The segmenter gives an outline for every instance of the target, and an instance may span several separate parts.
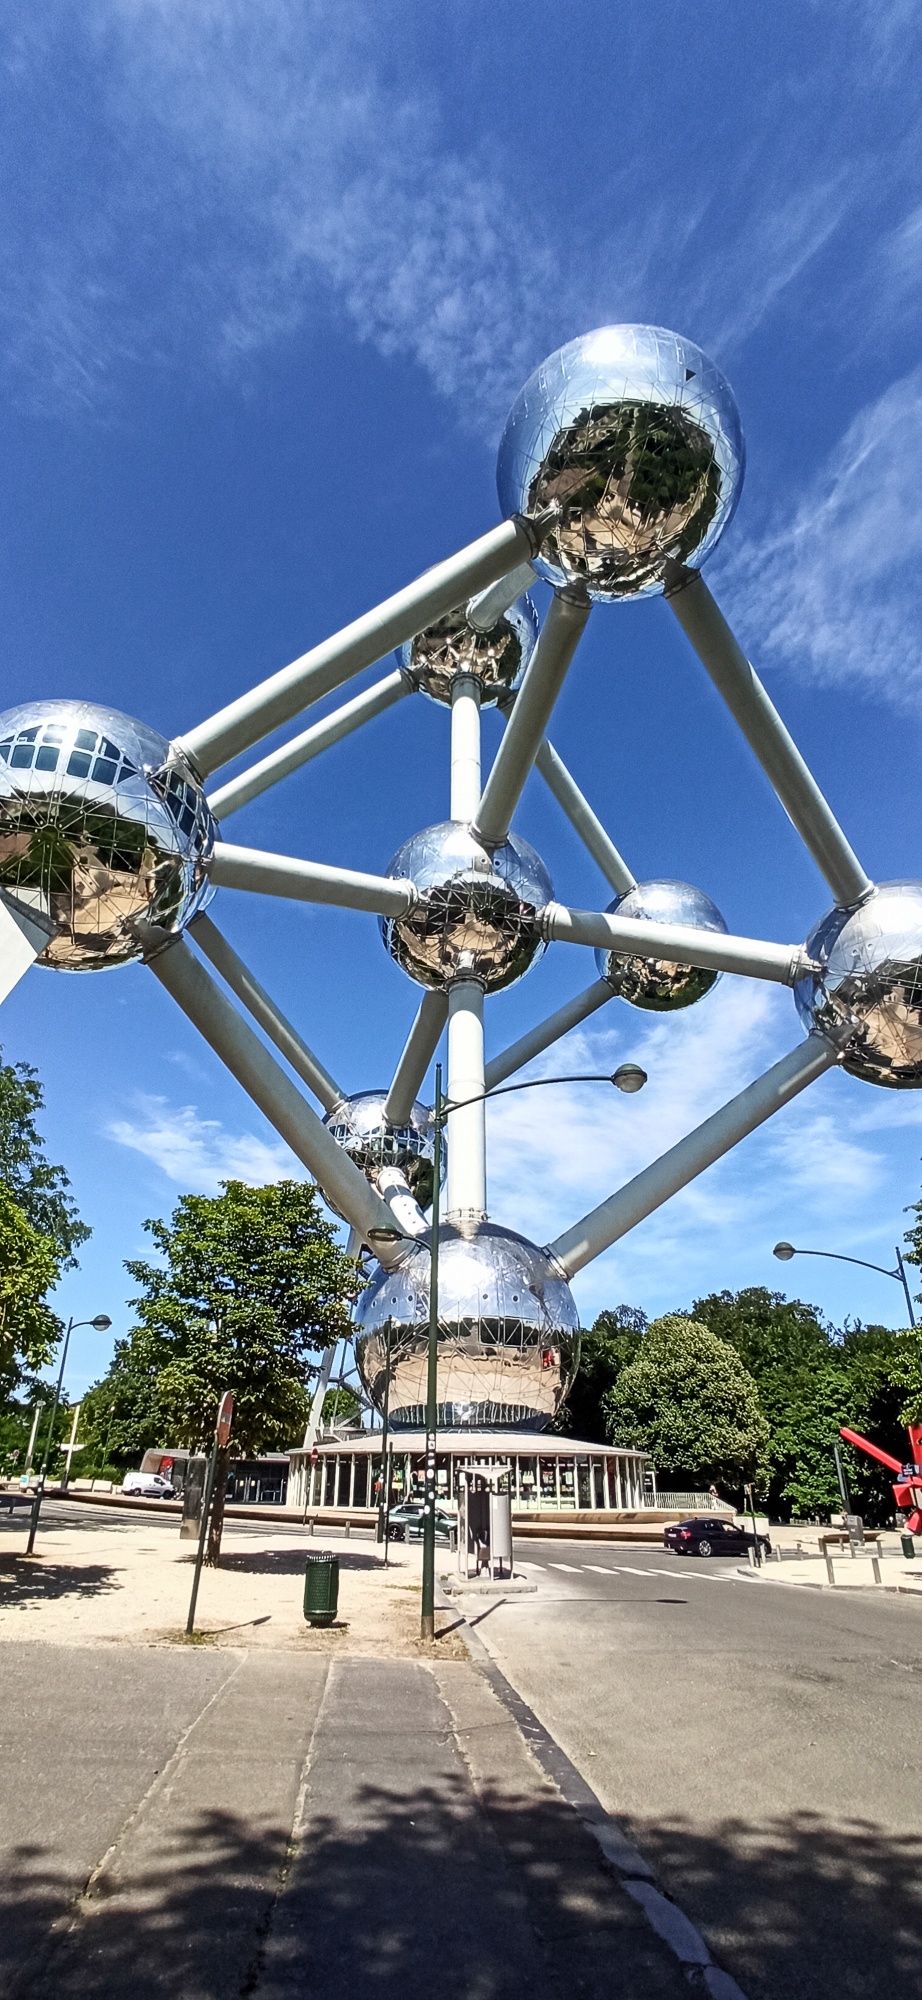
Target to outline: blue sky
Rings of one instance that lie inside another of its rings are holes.
[[[873,876],[922,874],[917,800],[922,682],[918,574],[922,540],[922,117],[918,103],[922,6],[729,0],[554,1],[414,0],[49,0],[0,26],[0,412],[0,683],[4,707],[32,696],[82,694],[177,733],[495,521],[495,448],[509,402],[541,356],[590,326],[632,319],[668,324],[703,345],[729,376],[741,408],[750,461],[742,503],[707,575]],[[288,1171],[290,1156],[141,967],[92,977],[31,973],[2,1010],[4,1055],[35,1062],[46,1084],[48,1150],[66,1163],[93,1235],[60,1308],[126,1325],[124,1258],[143,1251],[142,1223],[189,1188]],[[826,890],[661,602],[596,609],[553,722],[553,738],[638,876],[677,875],[706,889],[736,932],[796,941],[829,904]],[[900,1321],[898,1288],[835,1264],[780,1267],[769,1254],[779,1235],[888,1263],[921,1179],[922,1096],[885,1093],[833,1074],[578,1279],[582,1315],[623,1299],[660,1311],[719,1285],[786,1284],[830,1313]],[[652,1080],[633,1101],[577,1089],[516,1096],[489,1114],[492,1213],[544,1241],[643,1165],[799,1039],[791,995],[730,978],[681,1019],[653,1021],[616,1002],[553,1057],[576,1070],[638,1056]],[[212,914],[347,1088],[387,1082],[415,1008],[417,993],[383,954],[374,919],[221,893]],[[447,813],[446,716],[416,698],[233,818],[231,839],[380,872],[405,837]],[[536,777],[516,820],[547,861],[560,900],[596,907],[608,892]],[[591,954],[561,945],[487,1013],[494,1051],[593,977]],[[104,1364],[108,1342],[84,1334],[68,1381],[76,1394]]]

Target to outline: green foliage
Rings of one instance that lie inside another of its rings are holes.
[[[143,1450],[158,1443],[205,1449],[213,1433],[219,1396],[227,1388],[235,1393],[232,1451],[247,1456],[288,1446],[304,1429],[310,1405],[311,1351],[328,1346],[349,1331],[349,1305],[358,1288],[356,1265],[335,1243],[333,1227],[322,1217],[315,1188],[291,1180],[258,1189],[229,1180],[218,1197],[182,1196],[170,1220],[145,1223],[163,1262],[132,1261],[126,1267],[141,1290],[131,1302],[139,1322],[117,1346],[108,1374],[86,1399],[86,1434],[107,1458],[135,1464]]]
[[[60,1323],[45,1300],[64,1270],[75,1264],[74,1249],[91,1233],[78,1218],[64,1169],[47,1162],[34,1119],[44,1100],[35,1073],[29,1066],[0,1064],[0,1397],[6,1398],[29,1376],[49,1361],[60,1332]]]
[[[901,1398],[895,1377],[906,1336],[878,1326],[853,1326],[843,1334],[825,1324],[813,1306],[754,1286],[735,1293],[724,1291],[694,1302],[692,1316],[733,1347],[756,1382],[769,1433],[764,1494],[772,1518],[826,1516],[842,1507],[833,1452],[842,1424],[854,1428],[900,1458],[907,1448],[900,1418]],[[888,1472],[866,1456],[840,1444],[852,1499],[870,1524],[887,1520],[894,1509]]]
[[[678,1486],[722,1485],[734,1489],[760,1474],[769,1435],[755,1383],[734,1348],[700,1323],[679,1315],[667,1315],[649,1324],[632,1359],[603,1400],[611,1442],[632,1445],[650,1453],[659,1475],[669,1474]]]
[[[557,1430],[587,1442],[604,1443],[607,1437],[603,1405],[605,1396],[613,1389],[622,1370],[636,1355],[647,1322],[644,1312],[623,1304],[599,1315],[591,1329],[581,1333],[579,1367],[572,1387],[555,1425]]]
[[[322,1406],[321,1421],[324,1426],[355,1424],[360,1423],[362,1408],[361,1401],[355,1391],[344,1384],[326,1392]]]
[[[35,1411],[37,1403],[41,1413],[33,1450],[33,1468],[37,1470],[49,1442],[49,1416],[54,1397],[54,1385],[48,1382],[36,1384],[36,1392],[28,1402],[20,1398],[9,1398],[0,1412],[0,1470],[10,1477],[24,1470]],[[53,1478],[63,1467],[64,1462],[58,1455],[56,1447],[68,1441],[74,1411],[68,1404],[64,1393],[55,1416],[49,1459],[49,1473]],[[83,1454],[77,1454],[73,1462],[75,1476],[80,1476]]]

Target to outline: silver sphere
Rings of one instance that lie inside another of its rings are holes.
[[[209,897],[206,869],[217,830],[200,786],[183,765],[168,763],[169,745],[156,731],[112,709],[78,701],[50,700],[21,705],[0,715],[0,888],[51,918],[55,930],[39,962],[64,970],[93,970],[140,958],[142,949],[134,928],[139,919],[173,933],[182,929]]]
[[[735,511],[744,476],[745,452],[737,405],[726,379],[696,345],[665,329],[630,324],[601,328],[567,344],[542,363],[523,388],[509,415],[500,445],[497,475],[502,514],[534,514],[558,502],[562,512],[535,567],[555,585],[581,583],[597,601],[661,592],[669,564],[702,564]]]
[[[856,908],[834,908],[815,928],[806,941],[806,950],[823,970],[800,981],[795,988],[795,1002],[804,1027],[824,1030],[844,1050],[843,1065],[854,1077],[897,1090],[922,1087],[922,883],[905,881],[881,884]]]
[[[395,1126],[386,1121],[384,1111],[387,1094],[386,1090],[367,1090],[344,1099],[329,1112],[323,1121],[331,1135],[373,1184],[383,1166],[397,1167],[403,1174],[419,1206],[425,1210],[431,1204],[434,1182],[435,1138],[431,1109],[420,1102],[414,1102],[408,1121]],[[444,1158],[440,1178],[444,1177]]]
[[[569,1286],[550,1253],[515,1233],[485,1221],[465,1235],[449,1224],[441,1233],[439,1267],[438,1428],[545,1428],[562,1406],[578,1360],[578,1314]],[[381,1407],[387,1373],[387,1328],[390,1321],[389,1421],[394,1428],[419,1428],[425,1421],[429,1301],[430,1251],[424,1246],[413,1249],[396,1273],[379,1270],[356,1306],[358,1368],[370,1397]]]
[[[454,679],[461,673],[472,674],[479,680],[482,705],[491,704],[516,690],[529,663],[538,635],[538,616],[528,595],[519,599],[486,634],[476,631],[468,622],[464,608],[453,611],[398,649],[396,656],[402,669],[412,678],[417,689],[441,703],[450,704]]]
[[[528,843],[514,833],[492,851],[482,846],[464,822],[448,821],[415,834],[395,855],[387,872],[392,878],[413,880],[420,900],[404,916],[380,919],[386,948],[412,979],[429,988],[445,988],[461,976],[477,980],[490,992],[509,986],[524,974],[545,949],[537,914],[553,897],[553,887],[543,863]]]
[[[671,1012],[695,1003],[711,990],[721,975],[717,971],[658,959],[597,949],[595,956],[600,976],[608,981],[617,996],[642,1009],[657,1012]],[[638,884],[608,905],[608,913],[655,922],[698,927],[706,931],[726,933],[728,928],[716,906],[704,893],[690,885],[673,880],[657,880]]]

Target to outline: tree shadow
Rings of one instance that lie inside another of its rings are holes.
[[[307,1556],[312,1553],[322,1554],[327,1551],[288,1547],[247,1553],[222,1549],[219,1565],[219,1569],[249,1574],[304,1575]],[[382,1556],[358,1551],[341,1552],[337,1550],[330,1552],[337,1556],[341,1570],[367,1571],[383,1569]],[[190,1559],[194,1561],[194,1550]]]
[[[816,2000],[830,1992],[863,2000],[917,1990],[922,1962],[922,1833],[909,1828],[900,1834],[867,1820],[832,1821],[820,1813],[800,1811],[755,1822],[731,1817],[705,1830],[685,1816],[652,1824],[635,1817],[631,1829],[669,1891],[707,1932],[716,1956],[731,1966],[750,2000]],[[919,1826],[918,1788],[909,1775],[905,1807]]]
[[[108,1564],[69,1564],[4,1553],[0,1555],[0,1609],[18,1605],[36,1604],[72,1596],[80,1598],[95,1597],[118,1588],[120,1572]]]

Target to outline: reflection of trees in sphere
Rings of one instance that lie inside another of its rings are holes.
[[[217,831],[201,789],[182,764],[168,764],[169,744],[158,733],[112,709],[75,701],[51,700],[19,706],[0,716],[0,888],[51,918],[55,931],[39,962],[68,970],[93,969],[123,963],[142,955],[133,925],[140,919],[169,931],[179,931],[202,906],[208,889],[205,868]]]
[[[333,1137],[373,1184],[381,1167],[392,1166],[401,1170],[419,1206],[427,1209],[433,1199],[435,1142],[431,1108],[415,1101],[408,1120],[399,1125],[389,1124],[383,1115],[387,1094],[384,1090],[368,1090],[344,1099],[329,1112],[323,1121]]]
[[[594,956],[601,976],[608,981],[617,996],[642,1009],[659,1012],[673,1011],[693,1004],[711,990],[721,975],[715,970],[599,949]],[[726,934],[728,928],[713,902],[700,890],[679,881],[658,880],[636,885],[608,905],[608,913],[666,924],[693,926]]]
[[[438,1428],[545,1428],[564,1401],[578,1358],[578,1314],[568,1285],[550,1253],[511,1231],[485,1221],[465,1235],[448,1224],[441,1233],[439,1268]],[[386,1375],[386,1327],[391,1322],[389,1417],[394,1428],[417,1428],[425,1422],[430,1262],[429,1247],[414,1248],[395,1272],[379,1270],[356,1307],[358,1367],[371,1398],[381,1407]]]
[[[477,841],[465,823],[448,821],[417,834],[397,852],[387,872],[391,878],[412,880],[420,896],[415,906],[402,916],[381,919],[382,936],[391,955],[414,980],[430,988],[444,988],[460,976],[478,980],[487,991],[497,991],[519,979],[544,949],[537,914],[553,896],[552,884],[543,863],[528,843],[515,834],[490,851]]]
[[[581,582],[597,600],[646,595],[661,590],[668,563],[702,563],[732,516],[744,477],[744,448],[737,406],[726,380],[699,348],[667,330],[636,325],[605,327],[567,344],[542,363],[523,388],[508,418],[499,451],[498,484],[502,513],[535,513],[558,502],[561,520],[546,540],[536,568],[554,584]]]
[[[474,674],[480,682],[482,704],[486,705],[513,691],[519,685],[534,649],[538,631],[538,618],[529,596],[521,597],[486,634],[477,631],[468,623],[464,607],[452,612],[399,648],[396,656],[402,669],[411,675],[418,689],[441,703],[450,703],[453,681],[460,672]]]
[[[797,1008],[805,1027],[823,1030],[844,1049],[843,1067],[861,1079],[891,1088],[922,1088],[922,884],[910,881],[880,884],[863,903],[851,909],[836,907],[825,916],[807,939],[806,951],[822,968],[822,973],[803,978],[794,989]]]

